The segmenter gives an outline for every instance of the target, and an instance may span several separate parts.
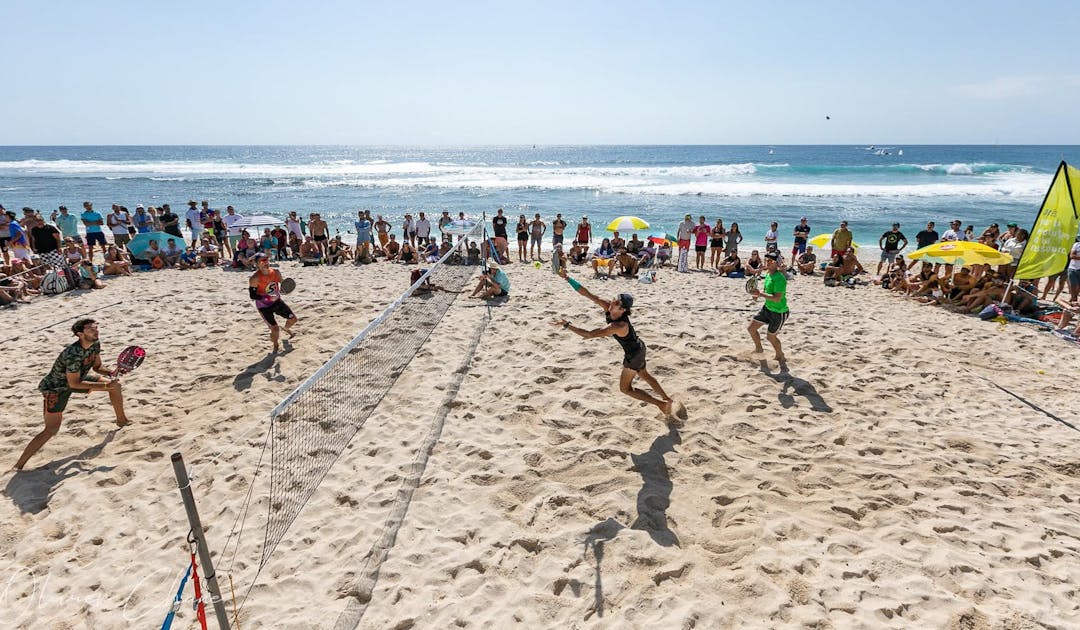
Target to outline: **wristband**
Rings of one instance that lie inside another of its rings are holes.
[[[582,285],[578,282],[572,278],[568,276],[567,280],[569,284],[575,291],[580,289]]]
[[[571,322],[567,321],[565,321],[563,325],[563,328],[566,329],[570,326],[571,326]]]

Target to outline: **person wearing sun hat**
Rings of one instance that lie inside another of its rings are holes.
[[[509,278],[496,262],[492,261],[487,263],[487,269],[481,274],[481,278],[476,287],[470,296],[482,299],[490,299],[498,297],[508,297],[511,286]]]
[[[604,300],[593,294],[571,277],[563,267],[560,274],[576,292],[588,299],[605,311],[606,327],[591,330],[577,327],[565,319],[554,320],[553,324],[586,339],[612,336],[624,352],[619,382],[620,391],[633,398],[656,406],[668,419],[668,423],[678,427],[687,417],[686,407],[668,396],[656,379],[646,368],[646,346],[638,336],[629,318],[635,299],[628,293],[621,293],[611,300]],[[641,377],[658,396],[651,395],[643,390],[632,386],[636,377]]]

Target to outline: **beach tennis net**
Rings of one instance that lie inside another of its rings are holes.
[[[479,267],[467,264],[466,243],[476,240],[483,231],[481,223],[471,230],[462,230],[458,244],[424,272],[396,301],[277,406],[271,413],[270,441],[271,449],[269,512],[260,564],[260,570],[328,472],[431,334],[454,300]]]

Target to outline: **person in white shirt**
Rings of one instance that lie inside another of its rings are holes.
[[[426,217],[424,212],[420,212],[414,226],[417,241],[427,245],[430,241],[430,237],[431,227],[430,222]]]
[[[203,215],[198,208],[196,201],[189,201],[189,207],[185,215],[188,227],[189,227],[192,241],[192,247],[197,247],[201,239],[200,238],[203,231]]]
[[[965,232],[961,228],[961,222],[958,220],[954,220],[950,222],[950,229],[946,231],[941,237],[941,241],[966,241],[967,239]]]
[[[1072,245],[1069,256],[1069,262],[1067,268],[1070,297],[1069,301],[1075,305],[1080,295],[1080,237],[1078,237],[1075,243]]]
[[[117,246],[126,245],[130,240],[128,229],[130,222],[130,217],[126,210],[117,204],[113,204],[112,208],[113,212],[107,216],[106,222],[112,233],[114,238],[114,242]]]
[[[416,231],[414,222],[411,214],[406,214],[402,225],[403,235],[402,242],[407,242],[415,247]]]
[[[770,229],[766,233],[764,239],[766,252],[773,251],[778,251],[778,223],[773,221],[770,225]]]
[[[297,211],[291,211],[286,221],[286,228],[290,233],[295,235],[299,240],[303,241],[304,237],[297,215]]]

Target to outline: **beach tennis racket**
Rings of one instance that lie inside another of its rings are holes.
[[[280,287],[280,293],[284,294],[288,294],[292,292],[296,287],[296,283],[294,279],[290,278],[286,278],[281,282]]]
[[[131,372],[141,365],[145,358],[146,354],[145,350],[141,347],[137,346],[130,346],[122,350],[117,359],[117,366],[110,376],[120,376]]]
[[[745,284],[745,290],[747,294],[753,295],[758,289],[758,276],[751,276],[746,279]]]

